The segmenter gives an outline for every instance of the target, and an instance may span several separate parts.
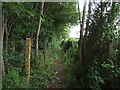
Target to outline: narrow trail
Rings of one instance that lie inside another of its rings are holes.
[[[56,61],[56,67],[55,67],[57,71],[56,75],[57,79],[55,82],[48,85],[50,89],[51,88],[64,88],[64,83],[65,83],[64,79],[65,73],[64,62],[62,58],[62,57]]]

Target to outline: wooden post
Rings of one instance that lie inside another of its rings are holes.
[[[31,46],[31,39],[30,38],[26,38],[26,57],[25,66],[25,70],[27,74],[27,83],[29,83],[30,79],[30,58]]]

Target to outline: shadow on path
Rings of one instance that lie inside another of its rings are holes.
[[[56,68],[55,66],[57,73],[56,74],[57,80],[55,82],[48,85],[48,88],[64,88],[64,82],[65,84],[64,79],[65,72],[64,65],[64,61],[61,59],[60,59],[56,61]]]

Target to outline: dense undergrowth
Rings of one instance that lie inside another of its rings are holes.
[[[38,59],[33,59],[32,57],[31,62],[31,72],[30,70],[31,74],[30,83],[28,84],[26,83],[27,73],[26,75],[24,68],[25,70],[25,57],[23,53],[14,52],[12,53],[6,54],[4,55],[5,57],[6,62],[5,60],[6,73],[5,76],[3,78],[3,88],[33,88],[31,87],[38,88],[46,88],[48,87],[48,83],[54,82],[56,80],[55,73],[56,73],[55,66],[55,61],[56,61],[58,57],[56,53],[58,53],[56,52],[58,51],[54,52],[50,49],[45,52],[45,59],[44,61],[43,51],[39,51],[39,55]],[[10,57],[12,58],[9,58]]]
[[[101,90],[105,88],[120,88],[119,83],[120,85],[120,41],[119,16],[120,6],[119,2],[106,2],[103,0],[103,2],[94,2],[93,0],[86,4],[84,0],[84,5],[81,13],[80,8],[75,8],[80,5],[76,2],[57,2],[53,3],[49,2],[44,2],[40,3],[36,2],[25,3],[21,2],[17,3],[9,2],[1,2],[0,5],[1,12],[0,15],[1,19],[0,32],[0,59],[3,76],[2,81],[3,88],[47,88],[49,83],[55,82],[56,78],[55,75],[57,71],[55,70],[56,60],[60,60],[64,58],[65,69],[66,73],[65,78],[65,88],[85,88],[96,89]],[[26,37],[32,40],[31,46],[32,52],[31,50],[30,78],[30,83],[27,83],[27,73],[25,71],[25,60],[26,52],[25,54],[26,46]],[[79,32],[80,36],[78,39],[70,38],[70,28],[79,24],[80,28]],[[89,9],[86,12],[85,7]],[[63,58],[59,59],[60,55]],[[2,76],[1,73],[0,80]]]
[[[45,51],[45,57],[44,59],[43,50],[39,51],[39,55],[38,59],[34,59],[33,54],[32,52],[31,55],[31,75],[30,84],[27,84],[26,82],[26,78],[27,74],[26,74],[24,69],[25,59],[24,53],[16,52],[16,51],[11,53],[7,52],[8,53],[4,55],[6,62],[5,60],[6,73],[4,77],[3,78],[3,88],[43,88],[47,88],[49,83],[51,83],[55,82],[57,77],[55,77],[56,72],[55,67],[56,63],[55,65],[56,59],[57,61],[62,52],[63,53],[65,53],[61,56],[64,57],[64,62],[66,74],[64,78],[66,82],[64,86],[67,88],[67,87],[72,88],[85,88],[98,89],[100,90],[104,88],[120,88],[119,85],[120,72],[119,53],[120,53],[118,49],[116,52],[116,53],[113,58],[105,60],[100,61],[96,56],[89,65],[88,68],[88,73],[86,77],[87,82],[84,82],[84,76],[79,76],[78,71],[82,70],[81,69],[80,63],[78,61],[76,57],[77,57],[77,47],[78,49],[77,43],[77,39],[68,39],[63,42],[60,48],[59,44],[60,46],[60,42],[53,47],[55,48],[51,48]],[[66,46],[67,44],[67,48]],[[68,47],[69,45],[69,49]]]
[[[100,61],[99,59],[95,57],[89,65],[88,68],[89,68],[88,71],[87,76],[86,74],[86,82],[84,82],[84,76],[85,78],[84,74],[83,76],[79,76],[78,72],[80,72],[81,68],[82,68],[76,58],[77,57],[75,53],[77,52],[77,47],[76,45],[78,44],[74,44],[72,48],[71,46],[65,53],[64,51],[65,55],[65,65],[67,73],[65,78],[67,83],[66,82],[66,87],[75,88],[89,88],[93,89],[102,90],[104,88],[120,88],[119,86],[120,76],[120,70],[119,66],[120,68],[119,57],[119,49],[116,53],[113,58],[105,60]],[[80,79],[78,78],[80,77]]]

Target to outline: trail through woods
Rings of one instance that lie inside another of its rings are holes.
[[[48,85],[49,88],[64,88],[65,82],[64,77],[65,75],[65,71],[63,57],[61,55],[60,57],[56,62],[56,67],[55,67],[57,71],[56,75],[57,79],[55,82]]]

